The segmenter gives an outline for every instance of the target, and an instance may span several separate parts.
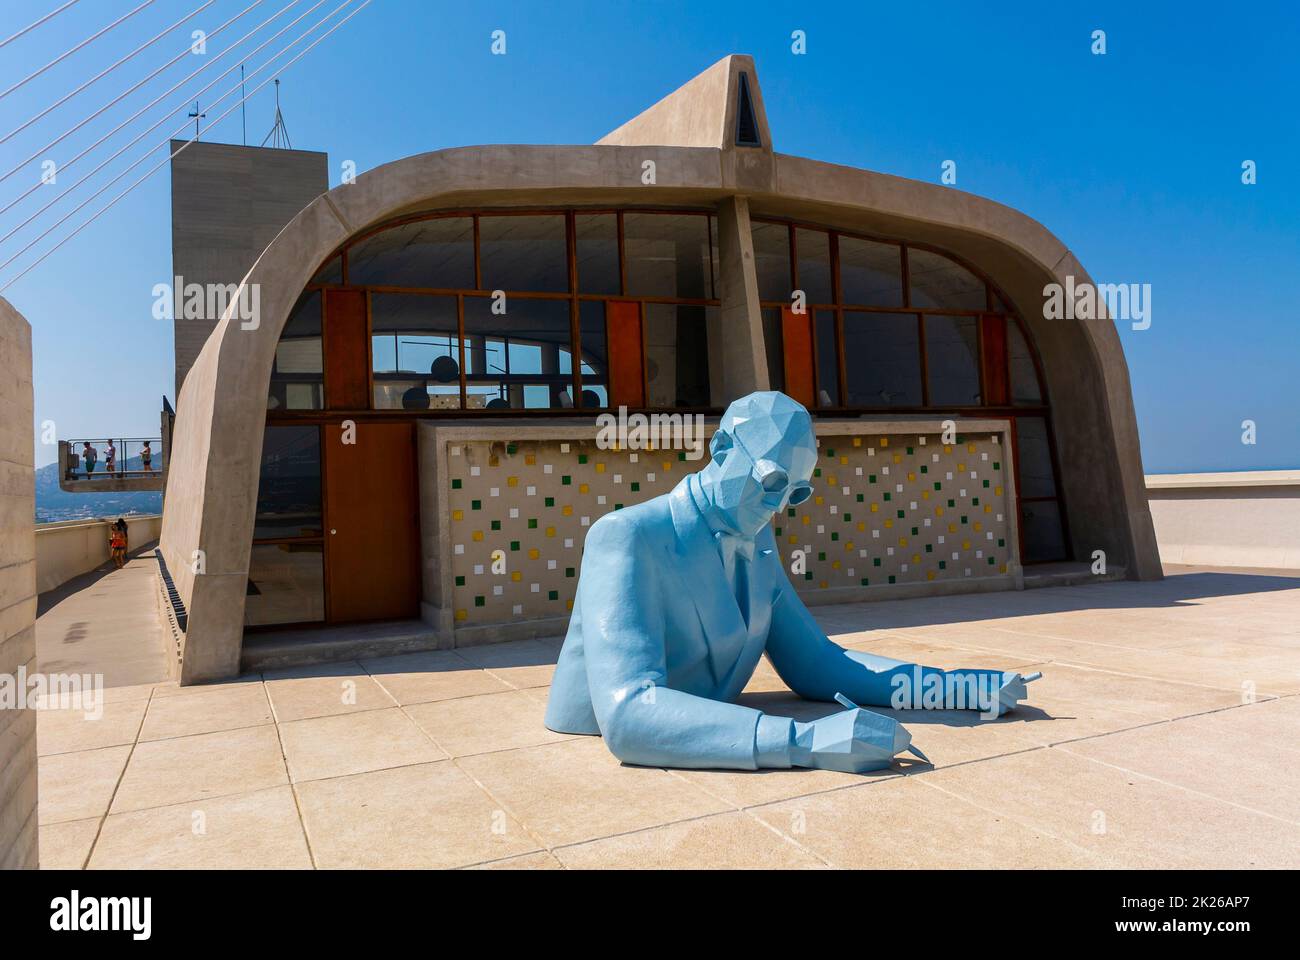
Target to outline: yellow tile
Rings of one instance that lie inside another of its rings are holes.
[[[832,569],[839,570],[841,565],[839,560],[837,560],[832,562]]]
[[[455,619],[459,621],[467,619],[467,611],[464,609],[459,609],[455,611]]]
[[[874,513],[878,512],[879,507],[877,503],[872,503],[870,506],[870,512]]]
[[[976,445],[973,443],[969,443],[967,446],[967,451],[970,453],[976,453]]]
[[[605,471],[605,463],[597,463],[595,466],[595,472],[602,475]]]
[[[985,513],[991,513],[992,509],[991,505],[986,504],[983,509]]]
[[[536,461],[535,455],[530,454],[525,456],[525,464],[529,466],[535,465]]]
[[[935,572],[932,570],[927,571],[927,580],[935,580]]]
[[[809,515],[805,514],[801,517],[803,525],[809,525],[811,521]]]
[[[982,529],[982,524],[977,521],[973,523],[973,530],[976,532],[980,532]]]
[[[463,510],[454,510],[452,513],[452,517],[453,521],[458,521],[463,520]]]
[[[907,546],[907,537],[899,537],[899,546]]]
[[[907,478],[909,482],[914,482],[916,479],[916,475],[912,472],[908,472]]]
[[[548,526],[546,529],[546,535],[548,538],[556,536],[556,528],[553,526]]]
[[[919,564],[921,560],[920,554],[912,554],[912,563]]]
[[[949,524],[948,529],[949,533],[957,533],[957,524]]]
[[[1001,486],[996,486],[994,490],[995,495],[1000,496],[1002,495],[1003,489]]]
[[[528,552],[529,559],[535,560],[539,558],[540,554],[538,548],[530,548]]]
[[[579,485],[579,494],[587,494],[589,491],[589,485],[584,483]]]
[[[860,447],[862,444],[862,439],[859,437],[854,437],[852,443],[854,447]]]
[[[571,516],[573,513],[573,509],[571,505],[565,505],[562,509],[562,515],[566,516]]]
[[[893,457],[893,463],[897,464],[901,463],[901,455],[895,454]]]
[[[507,480],[508,487],[514,488],[518,486],[518,477],[514,476],[510,476]]]
[[[922,491],[921,498],[924,500],[928,500],[930,497],[930,491]]]
[[[865,531],[865,525],[862,521],[857,524],[857,529],[860,533]]]
[[[966,463],[958,463],[957,467],[958,472],[965,471],[966,467]]]
[[[814,503],[819,506],[823,505],[825,499],[821,496],[815,496],[814,499]]]
[[[883,447],[887,447],[889,442],[888,437],[881,437],[879,442],[879,446]]]
[[[892,528],[893,524],[893,519],[886,519],[884,523],[885,528],[888,529]]]
[[[940,518],[944,512],[944,508],[941,506],[935,506],[935,515]]]
[[[943,448],[943,452],[946,454],[952,452],[952,446],[946,443]]]
[[[848,465],[848,460],[847,456],[842,456],[838,459],[841,465]]]
[[[521,582],[521,572],[517,571],[511,572],[511,578],[513,582]]]
[[[473,531],[472,536],[473,541],[477,542],[481,542],[483,539],[483,531]]]

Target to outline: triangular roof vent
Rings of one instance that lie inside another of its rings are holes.
[[[739,76],[737,114],[736,145],[748,147],[761,147],[762,145],[750,91],[747,73],[741,71]]]

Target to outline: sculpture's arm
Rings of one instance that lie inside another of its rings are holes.
[[[1017,699],[1024,699],[1024,678],[1014,673],[992,670],[960,669],[949,671],[840,647],[826,636],[792,586],[786,586],[775,604],[766,651],[774,668],[791,689],[806,699],[832,701],[839,692],[860,705],[992,710],[1000,713],[1015,707]]]
[[[609,750],[623,762],[641,765],[693,768],[726,768],[789,767],[795,727],[789,718],[770,717],[750,708],[691,695],[667,686],[664,603],[693,603],[678,588],[662,589],[663,566],[673,561],[667,554],[656,556],[637,534],[636,526],[614,512],[592,527],[584,548],[583,572],[578,588],[583,618],[583,641],[590,694],[597,722]]]

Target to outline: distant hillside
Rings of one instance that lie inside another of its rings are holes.
[[[52,463],[35,470],[35,519],[38,523],[68,520],[113,517],[132,514],[155,514],[161,512],[162,492],[120,492],[70,493],[59,488],[58,463]],[[135,458],[125,462],[127,469],[140,469],[140,459]]]

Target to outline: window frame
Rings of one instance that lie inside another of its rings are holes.
[[[368,338],[375,337],[371,298],[375,292],[457,298],[457,332],[460,360],[460,406],[448,409],[412,410],[376,408],[374,404],[375,373],[372,358],[367,358],[371,403],[364,409],[330,410],[326,384],[325,410],[268,410],[268,422],[323,422],[321,413],[367,418],[409,417],[452,418],[469,416],[500,417],[551,417],[588,416],[611,407],[581,407],[583,354],[580,311],[582,302],[636,302],[642,317],[642,373],[645,377],[644,320],[646,304],[684,305],[720,308],[716,211],[707,208],[651,206],[600,206],[592,207],[526,207],[457,209],[421,212],[398,217],[356,233],[324,257],[299,297],[318,291],[322,294],[322,339],[329,322],[323,305],[325,290],[359,290],[365,292]],[[490,298],[494,291],[483,286],[480,217],[563,215],[569,288],[566,292],[505,290],[507,299],[543,299],[568,301],[570,326],[568,348],[572,354],[570,386],[574,407],[514,408],[491,410],[468,406],[464,351],[465,297]],[[426,220],[469,217],[473,224],[474,288],[417,287],[383,284],[351,284],[348,251],[379,233]],[[705,217],[709,260],[707,288],[713,297],[689,298],[627,294],[627,262],[624,221],[626,213]],[[617,294],[581,294],[578,272],[576,216],[603,215],[616,217],[620,288]],[[702,407],[636,408],[643,412],[721,413],[721,408],[711,405]],[[338,260],[340,283],[317,282],[321,272]],[[608,370],[601,376],[609,397]],[[608,363],[609,334],[606,330],[605,356]]]

